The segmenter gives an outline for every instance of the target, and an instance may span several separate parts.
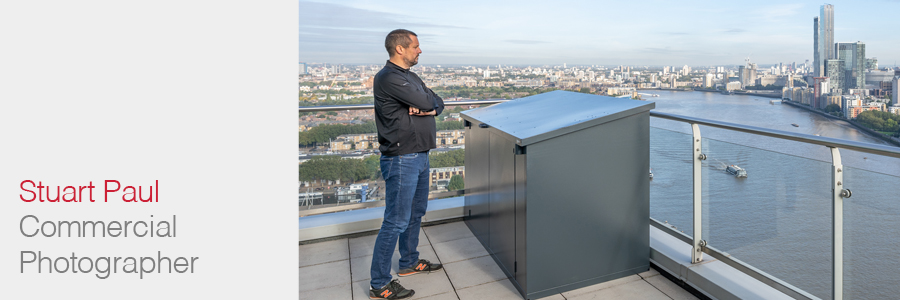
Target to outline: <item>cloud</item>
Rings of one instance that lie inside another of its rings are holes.
[[[697,53],[697,51],[681,50],[676,50],[669,47],[662,48],[654,47],[647,47],[642,49],[643,52],[655,53],[666,54],[690,53]]]
[[[550,43],[545,41],[527,40],[520,40],[515,39],[511,40],[505,40],[505,42],[516,44],[543,44]]]
[[[420,27],[441,28],[465,28],[457,26],[413,21],[413,17],[401,14],[364,9],[342,5],[327,3],[300,1],[300,27],[327,28],[361,29],[385,31],[400,28],[416,28]]]
[[[747,30],[741,29],[730,29],[723,32],[728,33],[738,33],[747,32]]]

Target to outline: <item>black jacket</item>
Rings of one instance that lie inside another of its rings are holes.
[[[435,117],[441,113],[444,107],[443,100],[430,89],[426,87],[424,83],[416,74],[393,63],[388,61],[382,70],[377,73],[374,78],[374,87],[375,117],[379,143],[382,155],[392,156],[426,151],[436,148],[436,130]],[[408,114],[410,106],[424,111],[435,110],[435,116],[413,116]]]

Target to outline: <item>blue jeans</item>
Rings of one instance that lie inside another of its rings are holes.
[[[418,244],[422,217],[426,212],[429,187],[428,183],[430,174],[429,170],[430,166],[427,151],[396,156],[382,156],[380,160],[381,171],[385,181],[385,202],[384,219],[375,243],[371,269],[371,280],[370,285],[375,288],[380,288],[391,282],[391,259],[399,238],[399,251],[401,256],[399,262],[400,269],[410,268],[418,262],[419,253],[416,248]]]

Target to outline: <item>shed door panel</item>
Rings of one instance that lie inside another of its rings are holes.
[[[497,134],[491,134],[490,141],[490,231],[490,248],[508,271],[513,274],[514,268],[516,245],[515,236],[516,232],[515,211],[515,143]]]

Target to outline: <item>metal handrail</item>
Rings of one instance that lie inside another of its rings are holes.
[[[333,206],[308,209],[299,209],[299,217],[309,216],[329,213],[352,210],[385,206],[385,201],[371,201],[367,202]],[[461,196],[465,194],[465,190],[463,189],[458,190],[443,192],[429,194],[428,200],[432,200],[450,197]]]
[[[823,137],[765,128],[705,119],[652,111],[650,111],[650,116],[666,119],[709,126],[719,128],[766,136],[830,147],[834,147],[892,157],[900,158],[900,147],[896,147],[844,140],[835,138]],[[307,106],[299,107],[299,112],[312,112],[329,111],[374,109],[374,104],[356,105],[320,106]],[[502,103],[510,100],[476,100],[472,101],[446,101],[444,106],[482,105]]]
[[[873,144],[804,134],[745,125],[677,115],[659,112],[650,111],[650,116],[694,124],[697,124],[754,134],[807,143],[829,147],[833,147],[863,152],[887,156],[891,157],[900,158],[900,147]]]
[[[358,105],[347,105],[325,106],[303,106],[299,107],[299,112],[315,112],[330,111],[353,110],[361,110],[374,109],[374,104],[362,104]],[[494,104],[505,102],[510,100],[472,100],[468,101],[448,101],[444,102],[445,106],[479,105]]]

